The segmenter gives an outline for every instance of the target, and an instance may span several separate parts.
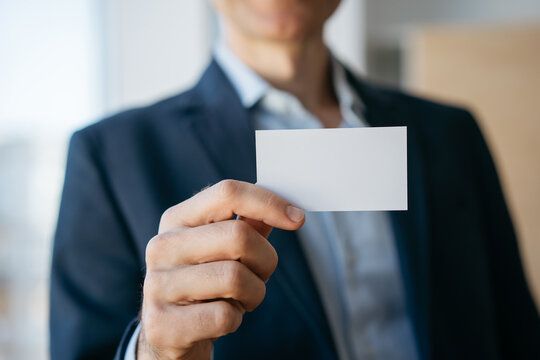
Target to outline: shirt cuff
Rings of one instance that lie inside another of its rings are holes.
[[[139,323],[133,333],[131,337],[125,352],[124,360],[136,360],[137,358],[137,347],[138,339],[141,328],[141,324]]]

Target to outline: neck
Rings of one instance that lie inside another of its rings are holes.
[[[319,118],[327,128],[339,125],[341,118],[338,104],[331,79],[330,62],[330,56],[323,41],[322,30],[321,32],[301,41],[275,41],[250,38],[228,28],[226,40],[229,47],[240,59],[273,87],[290,93],[296,97],[306,109]]]

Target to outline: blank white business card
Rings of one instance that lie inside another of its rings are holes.
[[[366,127],[358,128],[292,130],[260,130],[256,132],[257,184],[274,192],[307,211],[350,211],[407,210],[407,127]]]

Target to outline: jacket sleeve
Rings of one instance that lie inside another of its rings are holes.
[[[140,332],[139,325],[139,319],[134,319],[129,325],[123,335],[115,355],[114,360],[127,360],[136,359],[137,344],[134,349],[130,349],[130,343],[133,337],[137,335],[137,339],[134,339],[134,341],[138,341],[138,336]]]
[[[478,190],[482,199],[485,229],[489,241],[487,247],[493,294],[501,355],[505,359],[540,359],[540,318],[526,281],[522,266],[516,237],[495,167],[487,145],[473,117],[467,113],[468,120],[471,125],[470,137],[471,153],[475,158],[478,186]]]
[[[125,328],[137,315],[139,308],[142,276],[142,266],[137,259],[134,244],[109,186],[95,147],[90,140],[93,139],[86,129],[74,134],[70,142],[64,186],[53,250],[50,297],[50,350],[52,359],[100,359],[113,358]]]

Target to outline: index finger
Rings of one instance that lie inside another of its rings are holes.
[[[162,216],[159,233],[181,227],[193,227],[230,219],[235,215],[262,222],[270,226],[286,230],[295,230],[301,227],[305,219],[304,211],[272,192],[257,185],[245,182],[233,180],[224,180],[204,190],[183,202],[168,209]]]

